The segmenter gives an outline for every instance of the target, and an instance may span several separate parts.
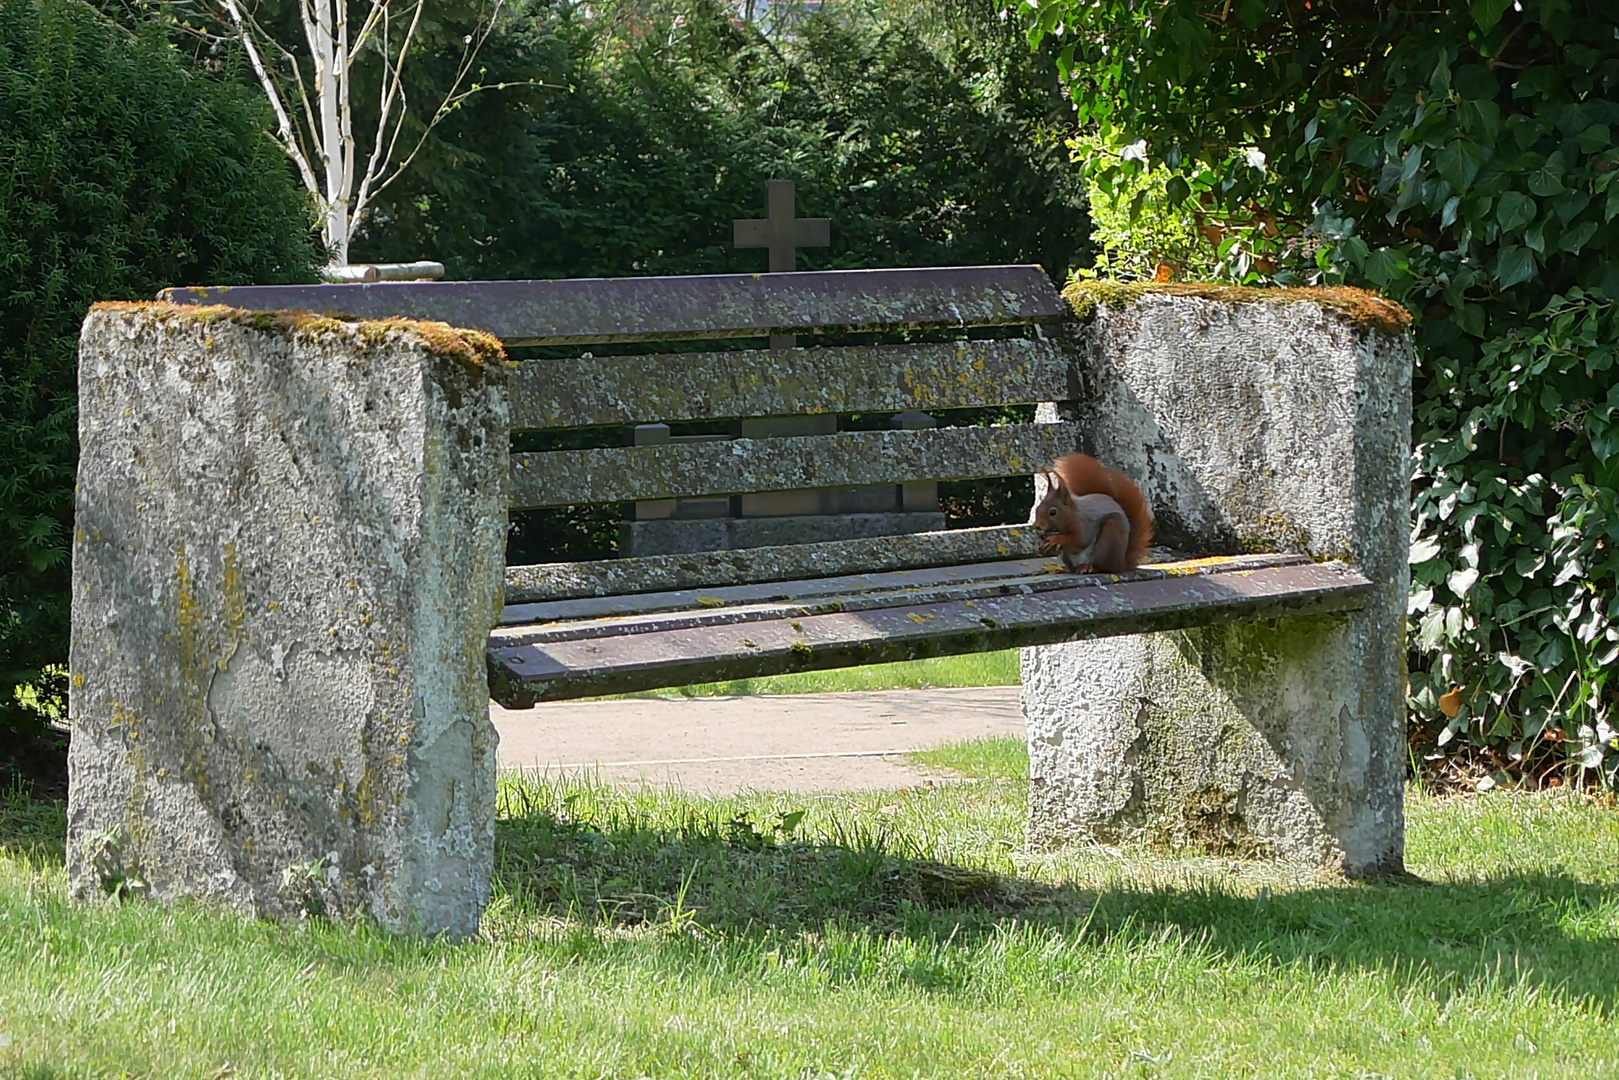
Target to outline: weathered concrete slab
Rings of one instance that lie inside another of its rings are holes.
[[[251,310],[331,312],[354,317],[427,319],[483,330],[510,344],[585,344],[628,341],[755,337],[799,331],[895,330],[937,326],[960,328],[1060,322],[1068,310],[1039,266],[990,266],[666,277],[489,282],[404,282],[361,284],[173,288],[163,291],[162,298],[178,303],[227,304]]]
[[[1366,298],[1376,320],[1338,297],[1183,289],[1078,296],[1092,315],[1077,331],[1087,394],[1070,408],[1087,418],[1088,449],[1142,481],[1155,511],[1160,540],[1194,550],[1281,550],[1346,561],[1372,582],[1365,608],[1345,617],[1304,618],[1056,645],[1024,652],[1023,666],[1032,778],[1030,838],[1039,847],[1075,838],[1146,839],[1301,859],[1360,875],[1400,869],[1403,860],[1404,680],[1403,625],[1407,588],[1411,344],[1391,305]]]
[[[511,488],[514,510],[585,503],[667,499],[679,497],[930,480],[965,479],[1029,474],[1078,446],[1082,430],[1079,425],[1060,423],[930,429],[845,432],[833,435],[749,439],[513,454]]]
[[[842,346],[812,349],[726,351],[524,361],[518,366],[512,385],[513,428],[553,428],[815,413],[873,412],[957,408],[1051,400],[1069,393],[1069,362],[1057,342],[1022,338],[895,345]]]
[[[76,897],[95,898],[122,879],[156,900],[205,897],[260,916],[291,917],[305,911],[372,918],[391,930],[472,934],[488,894],[492,857],[496,736],[488,720],[484,645],[501,606],[507,465],[506,363],[493,339],[428,323],[365,323],[158,304],[98,306],[82,330],[79,392],[81,448],[74,561],[68,876]]]

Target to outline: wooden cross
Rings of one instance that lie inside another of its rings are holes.
[[[769,248],[769,273],[790,272],[796,270],[796,250],[801,247],[830,246],[830,221],[825,218],[796,218],[796,202],[795,183],[790,180],[770,180],[767,185],[767,219],[740,219],[732,221],[734,246],[738,248]]]

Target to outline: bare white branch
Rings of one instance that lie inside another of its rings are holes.
[[[315,199],[321,212],[323,237],[337,264],[346,264],[350,242],[377,196],[394,182],[418,156],[433,128],[471,96],[489,87],[468,84],[479,51],[493,31],[506,0],[490,0],[489,16],[468,36],[451,85],[431,114],[427,115],[409,152],[400,157],[411,112],[405,76],[413,50],[418,49],[426,0],[370,0],[357,28],[351,27],[346,0],[296,0],[307,55],[300,55],[265,30],[241,0],[207,0],[225,13],[220,23],[230,26],[243,47],[276,118],[278,140],[295,163],[302,181]],[[364,52],[377,56],[382,67],[375,129],[369,132],[363,170],[360,133],[356,131],[351,99],[353,66]],[[278,75],[264,62],[267,54],[291,73]],[[286,105],[293,96],[302,123],[294,123]]]
[[[318,193],[319,185],[310,163],[300,147],[300,143],[282,102],[278,88],[266,69],[256,43],[237,0],[222,0],[223,4],[236,26],[252,67],[276,117],[282,146],[295,163],[306,188],[313,193]]]

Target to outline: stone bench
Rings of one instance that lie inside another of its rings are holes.
[[[210,895],[255,913],[366,912],[393,929],[472,933],[488,890],[493,838],[495,737],[484,706],[490,693],[506,704],[1023,645],[1036,844],[1078,835],[1212,842],[1368,872],[1399,867],[1409,346],[1385,304],[1351,294],[1273,297],[1107,292],[1075,318],[1036,267],[1002,267],[580,282],[438,283],[174,290],[171,304],[101,306],[87,319],[81,353],[82,453],[75,560],[70,878],[81,896],[122,875],[158,896]],[[886,485],[958,479],[1029,474],[1076,447],[1096,452],[1144,481],[1166,542],[1195,556],[1116,576],[1053,575],[1023,526],[935,532],[501,569],[509,509]],[[512,453],[512,432],[611,431],[701,420],[929,411],[1039,403],[1032,424],[920,427],[697,442],[614,443]],[[573,357],[506,364],[494,340],[571,348]],[[815,334],[822,348],[725,349],[727,340]],[[591,352],[702,341],[704,351],[596,356]]]

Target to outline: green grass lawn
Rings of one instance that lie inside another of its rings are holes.
[[[776,694],[1019,685],[1019,650],[1011,650],[890,663],[678,687],[625,696],[663,698]]]
[[[976,782],[827,798],[766,794],[718,801],[513,778],[502,786],[495,891],[482,940],[462,945],[393,938],[361,925],[266,925],[199,907],[73,906],[64,899],[61,808],[0,798],[0,1077],[15,1077],[744,1077],[1619,1077],[1619,812],[1585,799],[1497,794],[1470,800],[1411,799],[1408,861],[1420,881],[1355,885],[1263,864],[1093,848],[1038,855],[1023,848],[1024,763],[1017,743],[999,739],[926,755],[927,763],[981,776]]]

